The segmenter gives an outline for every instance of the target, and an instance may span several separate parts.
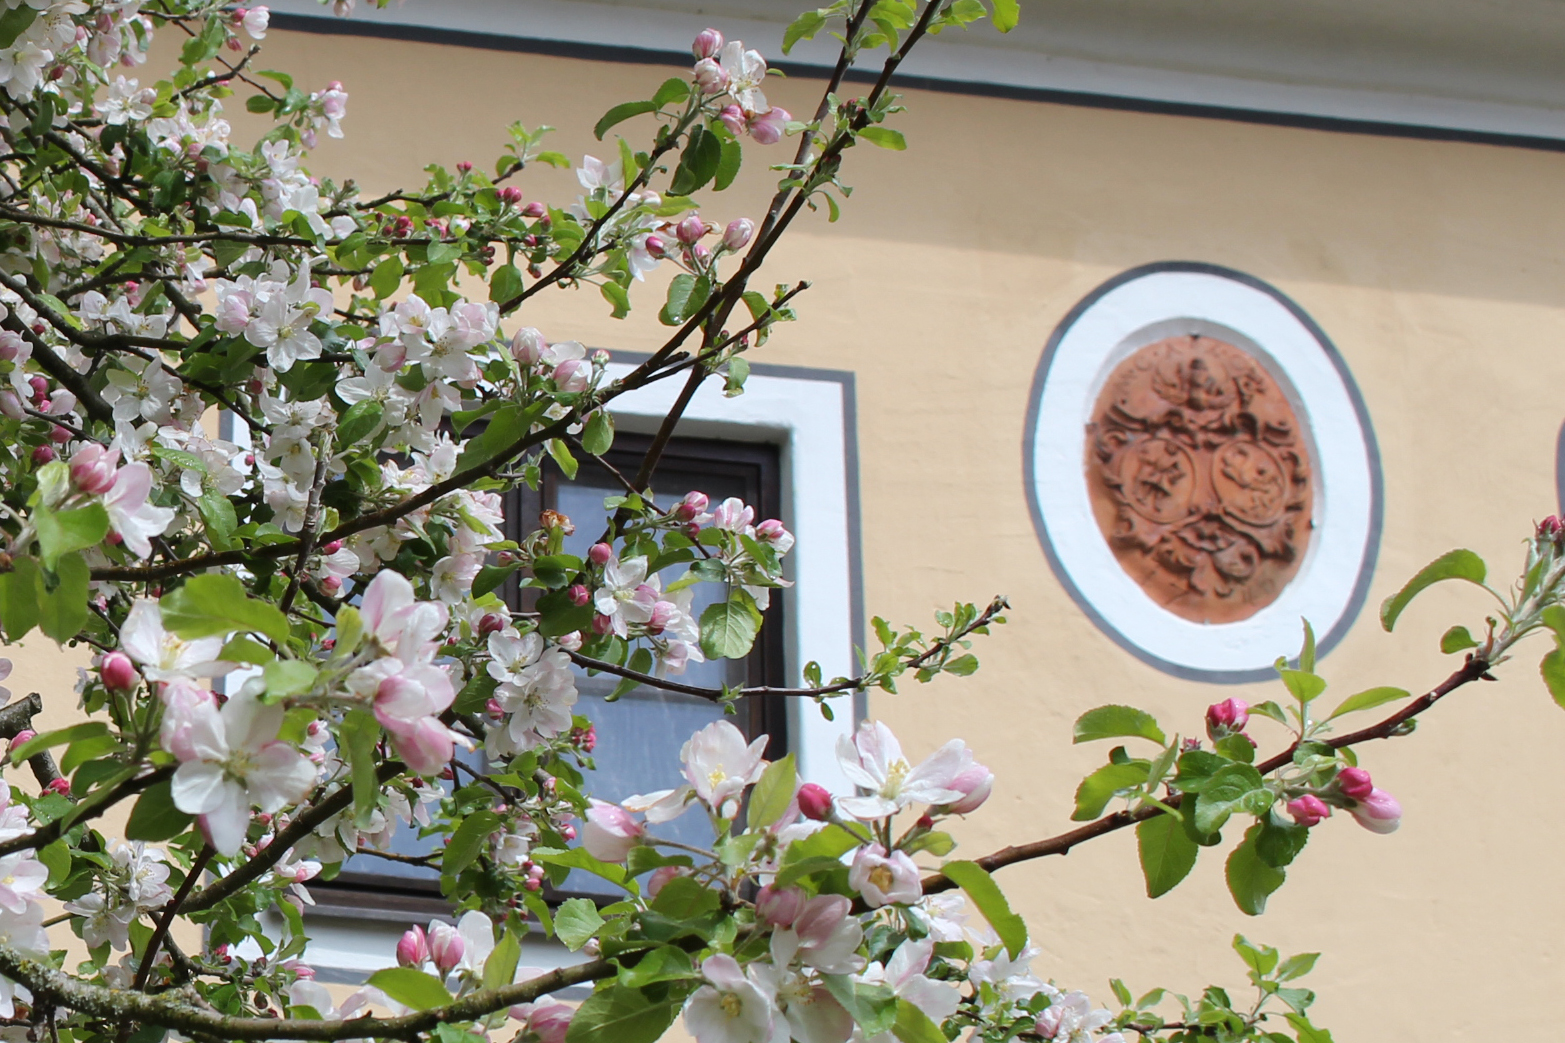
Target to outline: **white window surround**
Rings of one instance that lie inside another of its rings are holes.
[[[1316,628],[1322,655],[1339,641],[1362,607],[1377,553],[1381,520],[1381,480],[1377,448],[1369,418],[1347,368],[1323,332],[1289,299],[1257,279],[1211,265],[1171,262],[1125,272],[1093,292],[1060,324],[1041,359],[1033,389],[1024,444],[1025,478],[1037,534],[1060,581],[1094,621],[1121,646],[1161,670],[1192,679],[1231,683],[1270,679],[1274,660],[1299,648],[1302,616]],[[1149,342],[1184,333],[1199,333],[1230,341],[1256,357],[1279,382],[1308,429],[1315,466],[1314,528],[1303,564],[1277,599],[1246,620],[1206,626],[1181,618],[1157,605],[1117,562],[1094,517],[1084,473],[1087,422],[1105,380],[1119,362]]]

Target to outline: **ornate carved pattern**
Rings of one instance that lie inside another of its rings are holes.
[[[1087,433],[1087,478],[1097,521],[1122,567],[1155,601],[1181,617],[1205,624],[1245,619],[1274,600],[1297,571],[1309,539],[1313,506],[1310,461],[1297,416],[1277,385],[1254,358],[1231,344],[1205,336],[1167,338],[1138,350],[1114,369],[1099,397]]]

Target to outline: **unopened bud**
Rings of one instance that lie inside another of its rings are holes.
[[[588,554],[589,561],[596,565],[603,565],[609,562],[614,556],[613,548],[608,544],[599,542],[590,548]]]
[[[524,217],[531,219],[544,218],[547,214],[547,208],[543,203],[535,201],[527,204],[522,208],[521,212]]]
[[[676,235],[680,242],[692,246],[710,230],[705,222],[697,214],[692,214],[679,222],[675,229]]]
[[[663,239],[655,235],[649,235],[643,243],[648,254],[655,258],[663,258],[666,254],[666,244]]]
[[[1331,808],[1314,795],[1307,794],[1297,798],[1286,805],[1286,809],[1298,825],[1310,828],[1331,815]]]
[[[521,203],[523,196],[522,190],[515,186],[504,186],[497,191],[497,196],[503,203],[514,205]]]
[[[69,795],[71,791],[71,784],[69,780],[62,777],[53,779],[45,788],[46,792],[62,795]]]
[[[722,242],[725,248],[731,251],[737,251],[746,245],[753,235],[754,225],[750,219],[740,218],[730,222],[725,229]]]
[[[778,888],[773,885],[768,885],[760,888],[755,900],[756,916],[769,925],[780,928],[786,928],[791,926],[803,910],[807,897],[801,889],[790,887]]]
[[[32,739],[36,737],[37,733],[31,729],[21,729],[11,740],[8,749],[13,751]]]
[[[139,684],[140,677],[129,657],[122,652],[116,651],[108,653],[103,659],[99,672],[105,686],[115,691],[130,691]]]
[[[587,587],[582,584],[575,584],[570,587],[568,591],[568,596],[571,603],[577,606],[586,606],[591,600],[591,595]]]
[[[1374,788],[1371,776],[1367,770],[1356,767],[1348,767],[1339,771],[1336,777],[1337,784],[1344,795],[1355,800],[1364,800],[1370,795]]]
[[[833,805],[833,798],[829,791],[816,783],[805,783],[800,788],[797,795],[797,801],[800,812],[803,816],[814,821],[827,821],[831,816]]]
[[[34,448],[31,454],[31,458],[34,464],[41,466],[50,462],[56,459],[57,455],[55,451],[52,447],[45,445],[41,445]]]
[[[691,48],[693,56],[698,59],[711,59],[720,53],[725,43],[724,35],[718,30],[714,28],[706,28],[696,35]]]
[[[401,936],[396,947],[396,954],[399,965],[409,967],[420,967],[431,959],[427,937],[423,929],[415,925]]]
[[[63,444],[71,441],[74,436],[69,430],[62,426],[58,425],[54,425],[49,432],[49,437],[51,441],[57,444]]]
[[[1206,722],[1208,734],[1214,741],[1229,733],[1241,731],[1248,722],[1248,705],[1245,701],[1235,698],[1230,698],[1207,707]]]
[[[508,624],[508,620],[497,613],[487,613],[480,619],[477,630],[480,637],[485,637],[489,634],[503,630]]]

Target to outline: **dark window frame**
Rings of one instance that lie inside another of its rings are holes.
[[[782,465],[780,447],[771,443],[676,437],[665,446],[652,487],[661,507],[671,506],[671,499],[656,492],[669,478],[703,473],[739,479],[745,484],[745,501],[756,509],[756,521],[783,515]],[[309,884],[317,905],[306,908],[309,916],[397,921],[450,914],[451,908],[433,880],[410,879],[394,872],[345,871],[330,881]],[[785,590],[773,590],[756,647],[746,661],[745,684],[786,685]],[[542,510],[554,506],[563,475],[547,457],[538,491],[524,485],[506,496],[503,537],[517,542],[532,531]],[[752,699],[741,702],[737,715],[729,718],[748,736],[769,735],[765,756],[774,760],[788,752],[790,740],[785,699]],[[633,477],[652,441],[650,436],[621,432],[603,460],[626,477]],[[592,478],[595,485],[618,486],[620,481],[594,458],[582,458],[577,479]],[[514,608],[527,604],[531,599],[511,579],[498,591]],[[552,903],[579,896],[603,900],[604,894],[548,889],[544,895]]]

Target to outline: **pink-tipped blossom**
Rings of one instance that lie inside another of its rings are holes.
[[[644,888],[646,895],[650,898],[654,898],[668,882],[685,873],[684,867],[671,865],[659,867],[650,874]]]
[[[456,927],[436,921],[431,923],[426,936],[430,955],[438,970],[443,973],[448,973],[459,965],[465,953],[466,945],[463,937]]]
[[[614,558],[613,548],[608,543],[597,543],[590,548],[588,554],[589,561],[596,565],[604,565]]]
[[[815,821],[827,821],[831,817],[834,799],[831,793],[821,785],[814,783],[804,783],[799,789],[796,798],[800,813],[806,818]]]
[[[619,805],[592,799],[587,810],[583,842],[589,853],[604,862],[620,863],[625,861],[631,849],[637,846],[645,830],[644,825],[635,819],[632,814]]]
[[[761,888],[755,899],[756,914],[759,919],[772,926],[786,928],[791,926],[803,910],[807,899],[805,892],[795,887],[778,888],[773,885],[768,885]]]
[[[592,599],[591,593],[585,585],[581,584],[574,584],[568,590],[567,594],[568,598],[572,604],[579,607],[584,606],[590,603]]]
[[[724,107],[719,114],[719,119],[731,134],[738,137],[746,132],[746,118],[743,110],[736,104],[731,104]]]
[[[539,1038],[540,1043],[565,1043],[570,1025],[576,1009],[565,1003],[553,1000],[552,997],[545,997],[534,1005],[526,1020],[527,1029]]]
[[[1317,796],[1310,794],[1305,794],[1287,803],[1286,809],[1298,825],[1308,828],[1316,825],[1331,815],[1331,808]]]
[[[39,445],[32,450],[31,455],[31,460],[35,465],[42,466],[51,462],[57,458],[57,453],[51,446],[45,445]]]
[[[744,247],[750,240],[754,232],[754,222],[747,218],[739,218],[730,222],[725,228],[722,240],[723,246],[730,251],[736,251]]]
[[[878,844],[864,846],[858,849],[850,867],[848,877],[849,885],[860,893],[869,907],[876,908],[890,904],[910,904],[920,900],[922,892],[917,866],[905,852],[895,850],[889,854]]]
[[[1347,767],[1339,771],[1336,777],[1336,782],[1343,795],[1354,800],[1366,800],[1374,790],[1371,774],[1366,770],[1356,767]]]
[[[543,358],[548,346],[540,331],[532,327],[523,327],[513,337],[510,344],[511,355],[523,366],[530,368],[538,363]]]
[[[693,244],[708,233],[709,227],[704,220],[695,214],[691,214],[679,222],[675,229],[678,240],[687,245]]]
[[[965,794],[961,799],[944,806],[944,811],[950,814],[966,815],[975,811],[986,802],[991,794],[995,777],[992,771],[980,764],[974,763],[956,774],[951,780],[949,788]]]
[[[698,33],[694,39],[691,50],[694,58],[701,59],[710,59],[715,57],[722,51],[725,41],[723,33],[717,29],[709,27]]]
[[[431,959],[427,936],[423,929],[416,925],[402,935],[396,946],[396,954],[399,965],[419,968]]]
[[[1368,795],[1359,800],[1348,809],[1360,825],[1373,832],[1381,834],[1389,834],[1399,827],[1402,810],[1398,801],[1384,790],[1374,788]]]
[[[782,139],[785,133],[786,125],[792,118],[788,111],[778,106],[774,106],[764,112],[755,114],[747,122],[747,128],[752,139],[757,143],[763,145],[774,144]]]
[[[1242,731],[1248,722],[1249,712],[1248,704],[1242,699],[1230,698],[1209,706],[1206,712],[1206,725],[1208,734],[1214,741],[1231,733]]]
[[[695,64],[692,76],[693,81],[700,92],[709,95],[719,94],[726,90],[729,84],[729,74],[715,59],[703,58]]]
[[[109,449],[97,443],[88,443],[74,453],[69,463],[69,472],[72,483],[83,492],[93,495],[102,495],[108,492],[113,485],[120,456],[119,448]]]
[[[136,688],[141,679],[130,658],[121,651],[113,651],[104,656],[99,669],[100,676],[105,686],[114,691],[125,692]]]

